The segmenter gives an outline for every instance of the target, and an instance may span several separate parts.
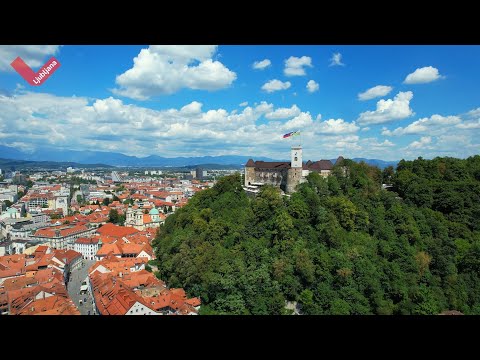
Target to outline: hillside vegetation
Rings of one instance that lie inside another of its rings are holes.
[[[197,193],[187,205],[168,218],[154,242],[159,265],[159,276],[171,286],[184,287],[190,295],[202,297],[201,314],[285,314],[285,300],[300,302],[304,314],[435,314],[451,308],[469,314],[480,314],[480,155],[466,159],[440,158],[429,160],[401,161],[395,171],[391,167],[384,170],[347,160],[334,168],[333,175],[326,180],[313,173],[290,198],[281,196],[273,187],[265,186],[256,198],[250,199],[242,189],[240,174],[224,177],[211,189]],[[382,190],[382,182],[392,183],[394,191]]]

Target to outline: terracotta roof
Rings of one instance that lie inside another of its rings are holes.
[[[130,308],[137,302],[139,302],[147,306],[141,297],[134,292],[120,280],[115,278],[110,274],[103,274],[95,271],[90,277],[94,295],[95,302],[99,311],[103,315],[125,315]]]
[[[62,261],[62,262],[66,262],[67,265],[79,258],[82,258],[82,254],[76,251],[72,250],[54,250],[55,258]]]
[[[83,225],[67,226],[63,225],[61,226],[51,227],[37,230],[34,236],[49,238],[61,237],[65,237],[70,235],[88,231],[87,227]],[[58,230],[58,235],[57,233]]]
[[[98,228],[96,232],[102,235],[108,235],[114,237],[120,237],[120,238],[127,235],[139,232],[140,231],[132,227],[127,227],[114,225],[113,223],[108,223],[102,226],[103,227]]]
[[[31,302],[21,310],[16,310],[11,314],[22,315],[80,315],[79,311],[71,300],[57,295],[55,295]]]
[[[255,163],[254,163],[253,159],[249,159],[245,165],[245,167],[255,167]]]
[[[19,277],[11,278],[4,281],[2,285],[6,291],[10,291],[24,288],[33,285],[37,284],[37,280],[31,277],[21,276]]]
[[[78,238],[75,242],[75,243],[80,244],[98,244],[99,240],[99,238],[96,238],[92,237],[90,238]]]
[[[97,251],[96,256],[105,256],[111,253],[115,255],[120,255],[123,253],[117,244],[118,243],[111,243],[107,244],[103,244],[103,246]]]

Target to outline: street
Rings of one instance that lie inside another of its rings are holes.
[[[88,270],[95,262],[95,260],[87,260],[83,259],[84,265],[79,269],[75,270],[71,272],[69,281],[67,289],[70,297],[75,304],[78,308],[82,315],[94,315],[94,305],[92,304],[93,298],[92,294],[89,292],[81,295],[79,294],[82,283],[86,278],[88,274]],[[82,300],[83,305],[80,305],[80,300]]]

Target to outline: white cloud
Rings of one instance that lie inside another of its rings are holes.
[[[365,127],[360,130],[363,132],[365,132],[370,130],[370,127]]]
[[[435,81],[444,77],[439,74],[438,69],[431,66],[427,66],[429,67],[418,68],[412,73],[408,74],[404,81],[404,84],[414,84],[427,83]]]
[[[409,145],[408,146],[409,149],[419,149],[426,148],[432,142],[432,138],[429,136],[423,136],[425,137],[421,137],[419,141],[415,141],[413,142]]]
[[[291,56],[291,57],[286,60],[285,59],[285,63],[284,74],[287,76],[302,76],[306,75],[305,68],[306,67],[313,67],[311,58],[306,56],[303,56],[299,58],[297,57]]]
[[[134,61],[133,67],[122,74],[116,77],[116,84],[120,87],[112,90],[116,94],[139,100],[145,100],[152,96],[167,94],[172,94],[184,88],[200,90],[218,90],[230,86],[236,78],[236,73],[231,71],[220,62],[212,59],[217,50],[217,45],[153,45],[146,49],[142,49]]]
[[[285,82],[283,82],[277,79],[273,79],[264,84],[261,88],[263,90],[269,93],[276,91],[283,90],[290,88],[291,84],[289,81]]]
[[[364,146],[374,150],[379,150],[391,148],[395,146],[395,144],[387,139],[382,142],[379,142],[378,139],[372,137],[370,138],[361,138],[360,143]]]
[[[330,61],[330,65],[328,66],[345,66],[344,62],[343,64],[342,61],[342,54],[340,53],[334,53],[331,58]]]
[[[309,80],[306,86],[307,90],[311,93],[312,93],[319,90],[319,84],[313,80]]]
[[[463,122],[456,125],[456,128],[468,130],[469,129],[479,129],[480,127],[480,107],[470,111],[465,114],[464,118],[467,118]]]
[[[468,121],[458,124],[455,126],[459,129],[467,129],[465,130],[472,129],[480,129],[480,119],[476,120],[470,121]]]
[[[358,99],[362,101],[369,100],[378,97],[382,97],[387,95],[392,91],[393,87],[389,86],[379,85],[376,86],[371,88],[362,93],[358,93]]]
[[[194,101],[191,103],[186,105],[181,108],[180,112],[186,115],[192,115],[201,113],[202,106],[203,104],[199,102],[195,101]]]
[[[463,146],[468,147],[471,145],[471,137],[467,134],[447,134],[438,136],[436,146],[437,148],[445,151],[452,150],[458,150],[458,148]]]
[[[254,70],[255,69],[262,70],[270,66],[271,65],[271,61],[269,59],[265,59],[261,61],[255,61],[252,66]]]
[[[467,115],[468,117],[473,118],[480,118],[480,107],[478,108],[477,108],[468,112]]]
[[[382,99],[377,102],[376,111],[368,111],[361,113],[358,119],[358,123],[361,125],[379,124],[406,118],[414,115],[413,111],[410,107],[410,102],[413,97],[413,93],[410,91],[405,92],[400,92],[395,96],[393,100],[391,99],[386,100]]]
[[[0,45],[0,71],[14,71],[10,64],[14,60],[19,56],[21,57],[24,62],[32,68],[36,68],[42,66],[49,57],[58,53],[60,46],[58,45]]]
[[[446,117],[436,114],[428,118],[423,118],[416,121],[410,124],[404,128],[400,127],[392,131],[384,128],[381,135],[392,136],[399,136],[417,134],[432,134],[436,135],[439,131],[442,132],[446,131],[447,126],[459,124],[462,120],[457,116],[446,116]]]
[[[399,148],[392,139],[387,140],[368,137],[359,130],[358,122],[347,122],[342,119],[329,119],[323,122],[321,117],[302,110],[298,105],[277,109],[274,104],[262,101],[240,109],[214,108],[203,109],[202,102],[193,101],[177,108],[166,108],[155,110],[131,104],[125,104],[121,99],[110,97],[99,99],[89,99],[85,97],[63,97],[44,93],[28,92],[21,89],[14,92],[13,96],[0,96],[0,144],[14,146],[27,151],[51,146],[57,149],[112,151],[140,156],[156,155],[168,157],[216,155],[232,155],[267,156],[277,159],[288,159],[291,142],[282,140],[283,133],[296,130],[302,131],[302,144],[304,148],[304,160],[313,160],[335,158],[340,155],[348,157],[380,158],[387,160],[397,160],[401,157],[412,158],[419,156],[430,158],[438,155],[463,157],[480,153],[478,130],[457,128],[457,125],[478,121],[474,119],[446,125],[447,131],[433,135],[428,132],[421,136],[431,137],[431,142],[421,148],[414,144],[412,148]],[[275,121],[265,121],[267,114],[288,112],[293,113],[300,111],[296,116]]]
[[[296,105],[295,104],[290,108],[279,108],[274,111],[265,114],[265,118],[272,120],[278,120],[285,119],[293,117],[298,116],[301,112],[300,108]]]
[[[248,105],[248,102],[246,101],[241,103],[240,102],[239,106],[244,107]]]
[[[331,119],[318,123],[314,131],[319,134],[348,134],[357,132],[360,128],[354,122],[350,123],[346,122],[342,119]]]
[[[300,130],[313,124],[313,121],[311,116],[309,112],[303,112],[299,114],[299,115],[285,123],[283,126],[284,131],[285,130],[289,130],[296,129]]]

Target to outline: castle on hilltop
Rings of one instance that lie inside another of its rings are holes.
[[[291,151],[291,162],[277,162],[255,161],[249,159],[245,166],[245,181],[244,185],[246,189],[254,190],[259,186],[267,184],[272,185],[281,189],[286,193],[293,193],[297,185],[306,181],[306,178],[310,172],[316,172],[325,177],[329,176],[334,165],[330,160],[321,160],[313,162],[309,160],[305,163],[302,162],[302,146],[292,146]],[[336,159],[335,166],[345,159],[341,156]]]

